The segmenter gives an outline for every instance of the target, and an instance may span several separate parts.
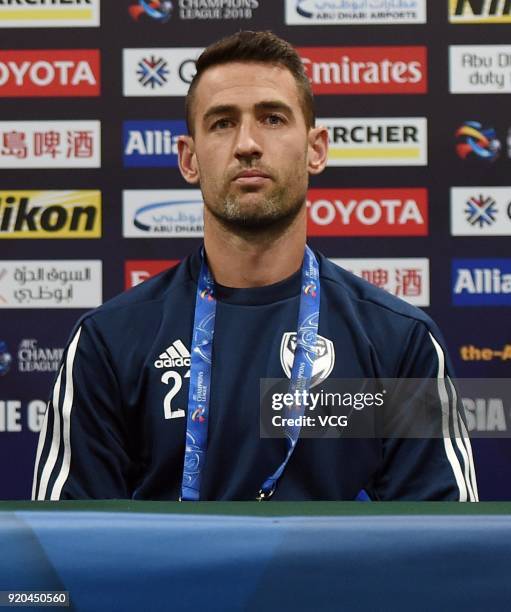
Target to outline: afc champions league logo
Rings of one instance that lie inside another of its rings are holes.
[[[315,283],[313,282],[309,282],[303,289],[304,294],[309,295],[313,297],[316,297],[317,293],[317,287]]]
[[[335,362],[335,349],[332,341],[317,334],[316,345],[314,350],[316,355],[313,365],[311,384],[311,388],[318,384],[329,376],[333,369]],[[280,358],[282,367],[287,377],[290,378],[296,349],[297,340],[297,336],[296,332],[285,332],[282,338],[280,352]]]
[[[501,144],[497,137],[496,132],[494,128],[484,128],[480,122],[474,121],[466,121],[456,132],[456,151],[459,157],[464,160],[479,159],[492,162],[498,158],[501,151]]]
[[[6,342],[0,340],[0,376],[3,376],[7,374],[10,368],[12,360],[12,357],[8,351],[8,348]]]
[[[162,23],[168,22],[172,16],[173,8],[172,2],[168,0],[137,0],[136,4],[129,7],[129,13],[133,20],[138,21],[141,16],[145,15]]]

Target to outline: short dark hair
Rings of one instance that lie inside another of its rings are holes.
[[[277,36],[270,31],[241,31],[221,39],[206,48],[199,57],[196,63],[196,73],[190,85],[185,102],[186,121],[189,134],[193,135],[192,108],[196,89],[202,75],[207,69],[213,66],[234,62],[260,62],[283,66],[290,71],[296,82],[300,96],[300,103],[307,127],[309,128],[315,126],[315,119],[312,89],[301,60],[298,54],[291,44]]]

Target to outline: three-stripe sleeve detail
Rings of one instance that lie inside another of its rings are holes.
[[[36,461],[32,494],[32,499],[43,500],[48,498],[47,492],[52,476],[56,476],[49,498],[53,500],[58,500],[69,473],[71,458],[70,425],[74,394],[73,366],[81,330],[81,326],[73,338],[68,348],[65,363],[61,367],[53,391],[52,401],[47,410],[39,440]],[[47,429],[48,425],[48,413],[52,409],[53,419],[53,426],[51,434],[51,445],[43,465],[40,480],[38,480],[39,464],[45,443],[50,433]],[[61,390],[63,375],[65,383],[63,395]],[[58,466],[58,458],[62,456],[62,463]]]
[[[446,374],[444,350],[430,332],[429,335],[436,351],[438,362],[437,382],[442,412],[442,431],[444,446],[447,458],[451,466],[459,491],[459,501],[478,501],[478,496],[472,452],[467,430],[457,408],[457,394],[455,388],[450,379]],[[459,456],[456,452],[451,438],[454,437]],[[451,436],[451,420],[453,429],[454,436]]]

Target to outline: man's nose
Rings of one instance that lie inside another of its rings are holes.
[[[237,159],[246,158],[260,158],[262,155],[262,149],[258,140],[256,127],[251,121],[247,121],[241,123],[238,131],[236,145],[234,154]]]

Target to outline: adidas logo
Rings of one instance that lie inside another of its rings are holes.
[[[181,340],[178,339],[171,344],[159,357],[154,363],[154,366],[159,369],[165,368],[186,367],[190,367],[191,363],[190,353]]]

